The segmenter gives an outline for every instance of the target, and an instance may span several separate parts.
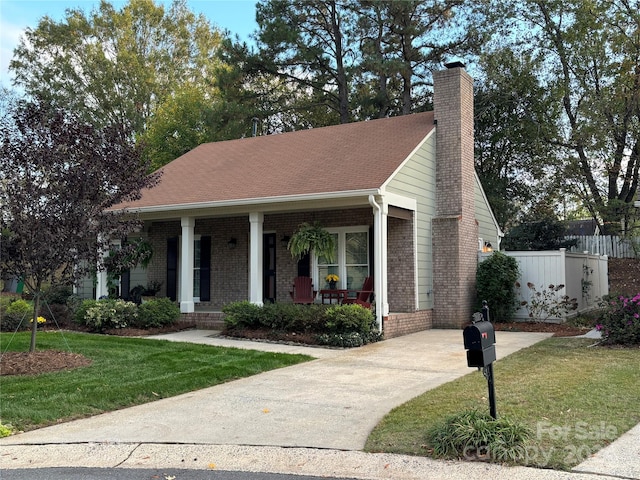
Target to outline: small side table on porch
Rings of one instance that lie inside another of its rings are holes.
[[[346,297],[349,290],[337,289],[324,289],[319,291],[321,296],[322,304],[325,304],[325,300],[328,300],[327,304],[341,304]]]

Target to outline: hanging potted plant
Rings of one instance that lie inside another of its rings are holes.
[[[305,222],[300,224],[298,230],[292,234],[287,246],[293,257],[299,260],[307,254],[312,253],[319,257],[323,257],[330,263],[335,262],[335,252],[336,246],[334,236],[321,226],[319,222],[311,224]]]

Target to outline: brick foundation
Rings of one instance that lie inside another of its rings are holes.
[[[224,329],[223,312],[195,312],[191,313],[181,314],[178,324],[183,323],[195,323],[196,328],[201,329],[220,330]]]
[[[383,317],[383,328],[384,338],[388,339],[414,333],[432,328],[433,320],[433,310],[422,310],[410,313],[390,313],[388,317]]]

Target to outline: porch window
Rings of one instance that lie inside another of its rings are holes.
[[[368,227],[352,227],[336,229],[329,229],[336,241],[336,250],[333,263],[329,263],[325,257],[318,257],[317,262],[317,284],[322,289],[328,289],[329,286],[325,279],[327,275],[333,273],[339,276],[338,288],[356,290],[361,288],[365,279],[369,274],[370,269],[369,260],[369,240]]]

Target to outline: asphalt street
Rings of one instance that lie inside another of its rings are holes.
[[[215,471],[164,469],[123,469],[101,468],[41,468],[37,469],[21,469],[0,471],[0,479],[5,480],[321,480],[352,480],[343,478],[331,477],[304,476],[285,474],[250,472]]]

